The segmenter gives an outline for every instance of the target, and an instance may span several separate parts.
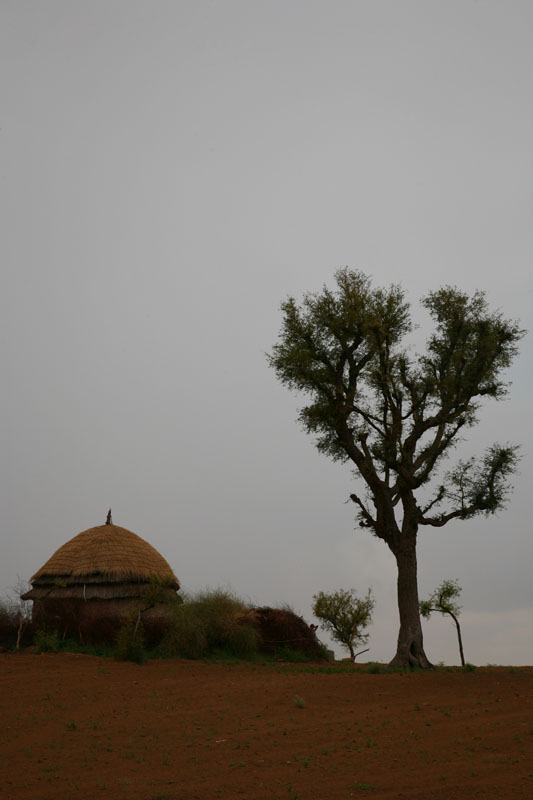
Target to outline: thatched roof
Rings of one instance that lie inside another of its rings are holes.
[[[93,583],[108,583],[123,582],[130,583],[147,582],[154,579],[159,580],[167,586],[175,589],[179,589],[179,582],[167,562],[148,542],[129,530],[112,524],[106,524],[86,530],[80,533],[57,550],[52,556],[31,579],[32,585],[59,584],[67,585]]]

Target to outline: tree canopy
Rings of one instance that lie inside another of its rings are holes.
[[[322,627],[330,633],[333,639],[343,645],[349,650],[352,661],[356,659],[355,647],[368,642],[368,635],[364,632],[366,627],[370,624],[375,603],[370,588],[364,598],[359,598],[354,590],[345,590],[341,589],[333,593],[320,592],[314,596],[313,613],[321,622]]]

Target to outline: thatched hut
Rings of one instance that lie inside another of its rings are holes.
[[[168,563],[149,543],[133,532],[113,524],[109,512],[106,524],[83,531],[59,548],[31,579],[32,588],[21,597],[25,600],[33,600],[33,621],[37,627],[57,630],[63,635],[78,635],[82,640],[101,641],[112,639],[118,629],[128,618],[141,613],[144,622],[153,628],[164,624],[168,601],[176,598],[179,582]]]

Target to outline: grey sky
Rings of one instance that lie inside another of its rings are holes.
[[[187,589],[224,585],[260,604],[289,603],[309,620],[312,595],[320,589],[373,586],[377,602],[369,655],[378,661],[393,657],[397,633],[394,559],[383,544],[354,529],[350,470],[321,457],[295,422],[299,400],[277,384],[263,357],[278,337],[281,299],[321,288],[341,265],[362,268],[379,284],[402,282],[424,327],[417,299],[443,283],[486,290],[490,303],[531,330],[533,227],[533,5],[528,1],[354,2],[267,1],[173,2],[125,0],[74,2],[3,0],[0,5],[0,217],[2,229],[3,497],[0,593],[34,573],[58,546],[86,527],[102,523],[111,504],[115,522],[143,535],[166,557]],[[532,536],[530,523],[532,346],[529,336],[510,375],[513,385],[508,401],[487,407],[464,452],[478,452],[493,440],[522,442],[524,456],[510,509],[503,515],[421,532],[419,558],[421,594],[429,593],[444,577],[461,582],[466,658],[474,662],[533,663]],[[453,629],[437,617],[425,624],[426,650],[432,660],[458,661]]]

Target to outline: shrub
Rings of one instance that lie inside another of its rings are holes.
[[[117,636],[114,651],[114,656],[116,660],[131,661],[138,664],[143,664],[147,659],[147,655],[144,644],[144,633],[142,623],[135,619],[131,619],[121,628]]]
[[[39,653],[46,652],[58,652],[61,648],[61,642],[59,634],[57,630],[53,631],[45,630],[38,630],[35,636],[35,644]]]
[[[241,624],[240,619],[246,610],[245,604],[230,592],[218,589],[203,592],[191,597],[185,597],[183,603],[172,605],[170,621],[157,650],[158,654],[167,657],[182,657],[195,659],[204,657],[215,651],[223,651],[232,655],[244,657],[249,656],[256,652],[258,643],[258,636],[255,630]]]
[[[241,624],[236,624],[234,628],[229,633],[225,648],[233,655],[244,658],[253,656],[257,652],[259,641],[259,636],[255,629]]]
[[[203,622],[199,618],[193,604],[186,603],[173,608],[168,624],[160,643],[156,650],[156,654],[163,657],[178,657],[195,659],[200,658],[207,652],[208,646],[207,636]]]

